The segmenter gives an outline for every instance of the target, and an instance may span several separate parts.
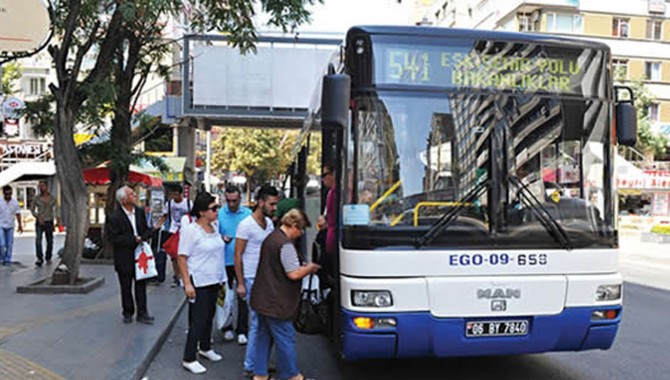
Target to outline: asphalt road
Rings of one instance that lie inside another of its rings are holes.
[[[634,380],[638,379],[653,380],[670,379],[670,362],[668,358],[668,343],[670,336],[667,321],[670,314],[670,292],[658,289],[627,283],[625,287],[625,313],[615,345],[609,351],[592,351],[499,357],[461,358],[414,360],[383,360],[358,363],[348,363],[338,360],[325,338],[299,335],[298,340],[299,365],[305,374],[320,380],[335,380],[344,379],[367,380],[403,379],[420,380],[454,379],[539,380]],[[216,363],[202,362],[209,369],[205,375],[192,375],[181,368],[180,364],[185,340],[186,322],[185,313],[183,313],[169,339],[155,358],[146,375],[149,380],[176,379],[241,379],[244,348],[234,343],[223,343],[220,334],[216,334],[214,348],[224,354],[224,361]]]
[[[592,351],[499,357],[434,359],[416,360],[383,360],[358,363],[348,363],[338,360],[325,338],[299,335],[298,340],[299,365],[304,373],[319,380],[352,379],[356,380],[417,379],[459,379],[534,380],[538,379],[559,380],[657,380],[670,379],[670,365],[668,343],[670,339],[670,329],[666,328],[670,313],[670,290],[670,274],[666,259],[662,262],[639,258],[634,255],[650,250],[668,252],[670,246],[628,245],[622,240],[622,272],[627,280],[653,285],[649,287],[627,282],[624,295],[624,317],[614,347],[607,351]],[[209,370],[205,375],[192,375],[181,368],[181,360],[186,334],[186,318],[183,312],[168,339],[152,363],[146,374],[147,380],[193,379],[241,380],[244,348],[234,343],[223,343],[220,333],[215,335],[214,349],[223,353],[224,361],[217,363],[203,362]],[[28,268],[34,264],[34,235],[16,236],[14,262],[20,262],[15,269]],[[62,246],[63,235],[56,237],[55,247]]]

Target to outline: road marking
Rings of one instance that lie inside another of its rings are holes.
[[[64,378],[54,373],[49,370],[34,363],[22,357],[8,351],[0,349],[0,371],[3,380],[65,380]]]

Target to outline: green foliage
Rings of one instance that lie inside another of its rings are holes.
[[[322,168],[321,156],[322,136],[320,132],[315,132],[311,134],[310,141],[310,153],[307,159],[307,175],[314,175],[316,176],[320,175]]]
[[[667,235],[670,235],[670,225],[665,224],[663,225],[654,225],[651,230],[652,233]]]
[[[255,52],[255,43],[257,39],[256,29],[254,24],[255,8],[257,1],[251,0],[230,0],[226,1],[216,0],[201,0],[192,6],[191,25],[194,30],[200,32],[215,31],[227,35],[233,47],[239,48],[242,53]],[[323,2],[323,0],[260,0],[260,10],[269,15],[268,24],[280,27],[284,31],[293,31],[296,26],[310,21],[310,14],[304,6]],[[191,4],[196,3],[190,0]]]
[[[217,140],[213,144],[212,166],[215,171],[224,172],[230,171],[243,173],[256,184],[263,183],[286,172],[292,158],[290,152],[297,138],[298,132],[272,129],[252,129],[233,127],[224,129]]]
[[[26,107],[23,112],[23,114],[31,125],[32,129],[36,136],[41,137],[51,136],[54,133],[55,119],[54,105],[55,99],[52,94],[47,94],[37,99],[39,100],[26,102]]]
[[[22,77],[23,70],[19,63],[13,61],[2,66],[2,75],[0,79],[0,94],[5,96],[12,95],[16,92],[15,86],[16,82]]]
[[[651,128],[651,124],[646,116],[642,119],[638,119],[638,129],[636,149],[647,155],[659,156],[665,153],[668,143],[666,136],[662,134],[653,132]]]

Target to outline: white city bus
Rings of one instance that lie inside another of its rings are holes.
[[[354,27],[348,31],[344,46],[321,81],[295,151],[298,158],[293,168],[294,191],[312,217],[324,212],[325,189],[315,199],[303,190],[308,155],[321,153],[321,159],[337,163],[337,247],[334,269],[333,332],[340,353],[347,359],[492,355],[607,349],[613,344],[622,315],[622,279],[618,267],[618,244],[613,162],[616,144],[635,144],[636,126],[631,90],[613,87],[609,47],[599,43],[541,35],[419,27]],[[626,92],[627,101],[616,98]]]

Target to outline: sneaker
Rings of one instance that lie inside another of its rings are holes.
[[[246,345],[248,341],[246,335],[244,334],[239,334],[237,337],[237,341],[239,345]]]
[[[179,286],[179,279],[177,277],[173,277],[173,282],[172,280],[171,287],[174,288],[175,288]]]
[[[228,330],[226,332],[225,330],[223,337],[224,341],[225,341],[229,342],[234,340],[235,338],[235,336],[233,332],[234,331]]]
[[[215,351],[211,349],[207,351],[198,350],[198,354],[202,356],[213,362],[216,362],[222,360],[222,356],[215,352]]]
[[[38,260],[37,262],[36,260],[35,266],[40,267],[43,265],[43,261],[42,260]],[[8,265],[6,262],[5,265]]]
[[[197,361],[189,362],[184,362],[186,361],[182,362],[182,366],[189,371],[194,374],[201,374],[206,372],[206,368]]]

